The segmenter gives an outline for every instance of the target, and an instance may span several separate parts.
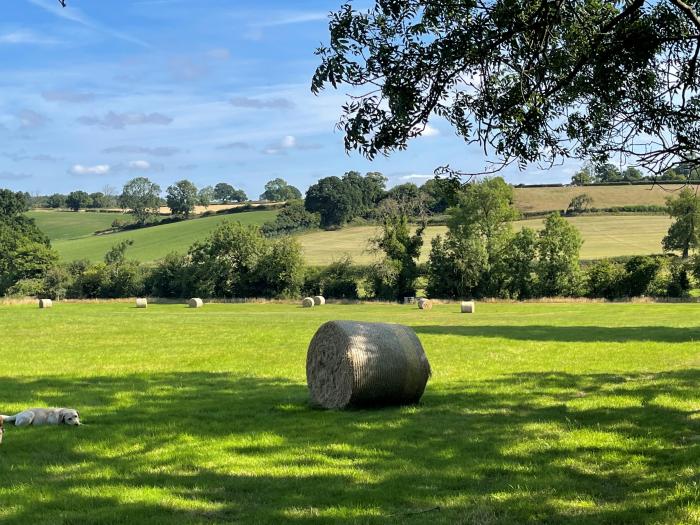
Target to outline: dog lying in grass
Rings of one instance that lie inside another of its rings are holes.
[[[0,444],[2,444],[3,432],[4,432],[3,427],[3,421],[4,419],[1,415],[0,418]]]
[[[66,408],[33,408],[21,412],[13,416],[0,416],[0,420],[9,423],[13,423],[19,427],[24,426],[57,425],[64,424],[73,426],[77,426],[81,424],[79,414],[77,410]]]

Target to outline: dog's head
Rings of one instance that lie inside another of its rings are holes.
[[[0,444],[2,443],[3,433],[4,432],[3,425],[3,418],[4,417],[0,416]]]
[[[59,421],[64,424],[69,425],[80,425],[80,419],[79,414],[76,410],[72,409],[61,409],[59,413],[60,418]]]

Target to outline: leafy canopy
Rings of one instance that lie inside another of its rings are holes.
[[[358,150],[369,158],[406,148],[408,140],[420,135],[433,115],[443,117],[467,143],[475,143],[500,158],[497,168],[507,164],[552,163],[569,157],[590,158],[603,163],[612,155],[624,157],[659,174],[682,160],[700,166],[692,152],[700,150],[700,22],[693,2],[678,0],[569,0],[375,0],[374,6],[363,12],[347,3],[331,16],[329,42],[316,51],[321,61],[311,83],[315,94],[327,86],[354,86],[338,126],[344,130],[346,150]]]

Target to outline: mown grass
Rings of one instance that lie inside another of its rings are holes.
[[[586,186],[586,187],[569,186],[563,187],[542,187],[514,188],[515,205],[521,212],[537,212],[559,210],[566,210],[569,204],[574,197],[585,193],[593,199],[592,207],[605,208],[623,206],[648,205],[665,205],[666,198],[675,196],[685,184],[674,184],[662,183],[657,185]],[[690,186],[693,190],[698,187]]]
[[[27,305],[0,307],[0,412],[11,412],[31,406],[64,405],[78,407],[85,423],[81,428],[9,428],[0,449],[0,521],[11,523],[450,523],[700,524],[700,304],[479,304],[476,316],[459,315],[456,305],[439,305],[430,312],[393,305],[334,305],[308,310],[285,304],[209,305],[198,311],[179,305],[152,305],[140,311],[125,303],[58,304],[50,311]],[[331,318],[397,322],[415,327],[435,371],[420,406],[330,413],[308,407],[305,383],[305,351],[318,325]]]
[[[131,216],[119,213],[73,212],[65,211],[31,211],[26,214],[35,220],[37,225],[53,242],[73,240],[92,235],[97,231],[109,229],[113,221],[118,218],[126,222],[131,222]]]

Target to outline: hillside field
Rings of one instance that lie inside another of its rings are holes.
[[[641,205],[665,205],[667,197],[676,195],[686,185],[680,184],[661,184],[657,185],[586,186],[582,187],[575,186],[553,187],[530,187],[514,188],[515,206],[522,212],[538,212],[560,210],[566,210],[570,202],[574,197],[585,193],[593,199],[592,207],[601,208]],[[697,187],[689,186],[693,189]]]
[[[572,523],[697,524],[700,520],[700,353],[700,304],[478,304],[475,316],[460,315],[457,305],[439,305],[429,312],[397,305],[329,305],[308,310],[289,304],[206,305],[199,311],[180,305],[153,305],[138,311],[131,303],[91,303],[57,304],[49,311],[32,305],[0,306],[0,413],[13,413],[32,406],[69,406],[80,410],[83,427],[8,427],[0,451],[0,522],[11,524],[100,523],[275,523],[455,524]],[[323,322],[332,319],[396,322],[414,327],[425,348],[434,373],[419,406],[341,411],[319,411],[308,406],[304,359],[310,338]]]

